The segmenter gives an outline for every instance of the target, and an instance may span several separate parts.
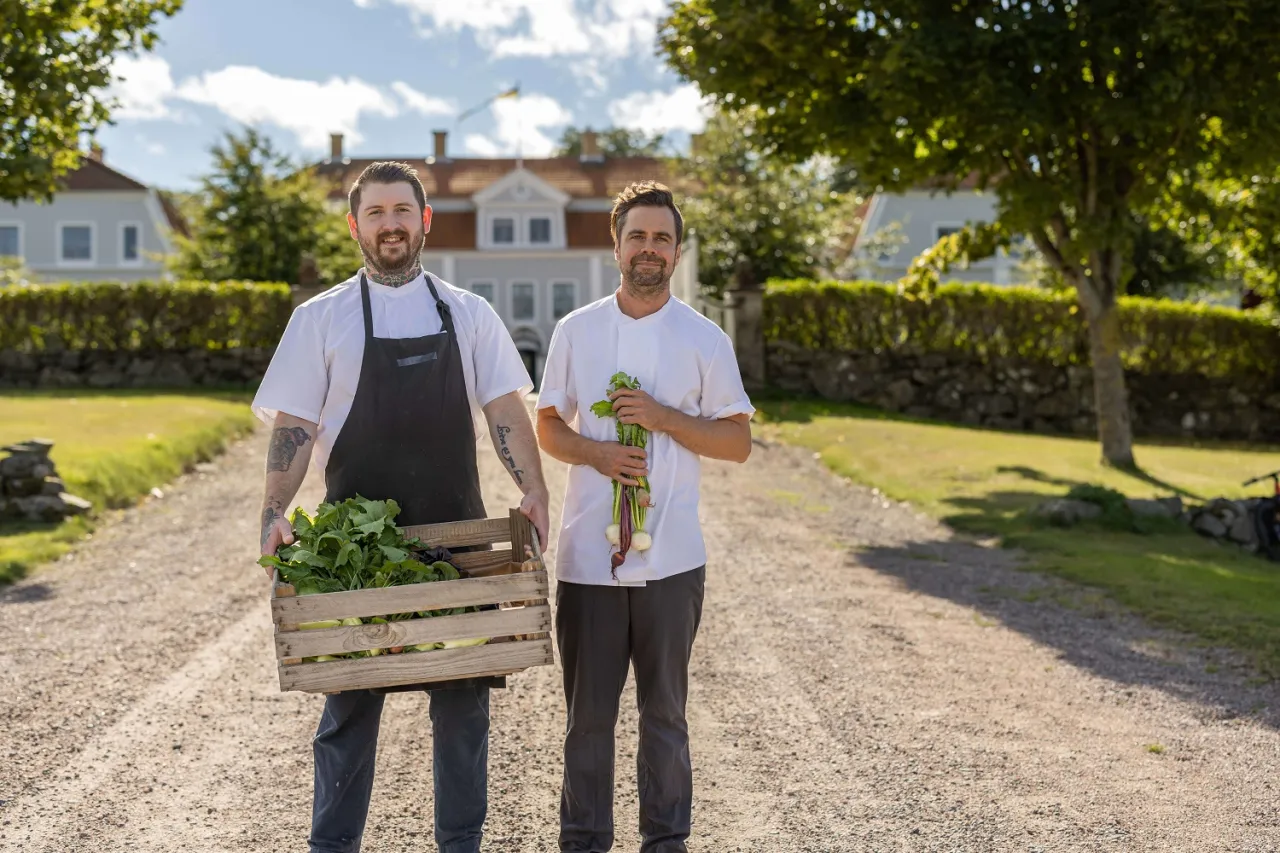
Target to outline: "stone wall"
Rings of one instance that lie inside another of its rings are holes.
[[[1089,368],[1012,362],[987,364],[935,355],[818,352],[783,341],[767,344],[768,384],[785,390],[863,404],[910,415],[997,428],[1095,436],[1092,378]],[[1128,375],[1135,433],[1148,436],[1280,442],[1280,386],[1259,379],[1252,387],[1196,376],[1154,376]]]
[[[95,350],[25,353],[10,350],[0,351],[0,388],[57,388],[80,387],[113,388],[149,387],[178,388],[200,386],[253,387],[260,381],[270,361],[273,349],[262,348],[217,351],[206,349],[149,353],[118,352]]]

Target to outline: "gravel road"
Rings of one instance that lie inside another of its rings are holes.
[[[768,443],[743,467],[710,462],[705,470],[703,516],[710,554],[706,612],[693,658],[690,714],[696,783],[694,851],[1272,851],[1280,849],[1280,686],[1256,683],[1226,655],[1144,626],[1086,592],[1016,569],[1016,555],[962,540],[918,513],[830,475],[805,452]],[[323,699],[277,690],[264,578],[254,563],[265,430],[136,509],[122,513],[71,556],[0,594],[0,850],[45,853],[128,851],[305,851],[311,799],[310,742]],[[555,847],[563,711],[556,667],[516,675],[494,698],[487,850],[550,853]],[[431,851],[430,733],[423,694],[395,694],[388,699],[366,851]],[[619,730],[618,850],[637,850],[634,762],[635,698],[629,686]],[[516,494],[491,453],[484,455],[481,475],[491,514],[504,513]],[[548,461],[557,519],[565,468]],[[320,486],[311,476],[299,501],[314,506]]]

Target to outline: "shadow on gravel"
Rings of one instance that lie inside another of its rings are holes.
[[[989,628],[999,623],[1059,652],[1063,661],[1120,685],[1151,687],[1206,707],[1216,719],[1250,718],[1280,730],[1280,682],[1266,682],[1245,666],[1237,666],[1230,652],[1193,647],[1183,637],[1152,627],[1109,600],[1100,592],[1038,573],[1016,570],[1017,552],[987,548],[962,541],[935,541],[914,542],[898,547],[865,547],[849,553],[848,560],[894,577],[913,590],[974,609],[976,624]]]
[[[55,595],[53,588],[43,583],[33,583],[16,587],[0,588],[0,605],[37,603],[52,599]]]

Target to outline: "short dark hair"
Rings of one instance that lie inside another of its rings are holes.
[[[426,192],[416,170],[406,163],[391,161],[378,161],[366,167],[348,191],[349,208],[352,215],[357,215],[363,187],[367,184],[387,184],[406,183],[410,185],[422,212],[426,208]]]
[[[616,246],[624,226],[627,214],[633,208],[639,206],[665,207],[671,210],[674,216],[676,231],[676,245],[682,245],[684,225],[681,213],[675,202],[672,191],[665,185],[655,180],[634,182],[621,191],[615,199],[610,219],[611,235]]]

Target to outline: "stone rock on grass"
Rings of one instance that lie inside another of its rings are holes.
[[[1175,497],[1160,499],[1130,499],[1126,501],[1130,510],[1135,516],[1143,517],[1177,519],[1183,514],[1183,505],[1180,498]]]
[[[1251,516],[1243,515],[1237,519],[1229,531],[1228,535],[1231,540],[1240,544],[1257,549],[1257,533]]]
[[[1228,525],[1216,515],[1205,510],[1194,517],[1191,528],[1202,534],[1219,539],[1225,537],[1230,529]]]
[[[1084,520],[1099,518],[1103,512],[1101,507],[1093,503],[1063,498],[1047,501],[1036,508],[1034,514],[1056,526],[1067,527],[1075,525]]]

